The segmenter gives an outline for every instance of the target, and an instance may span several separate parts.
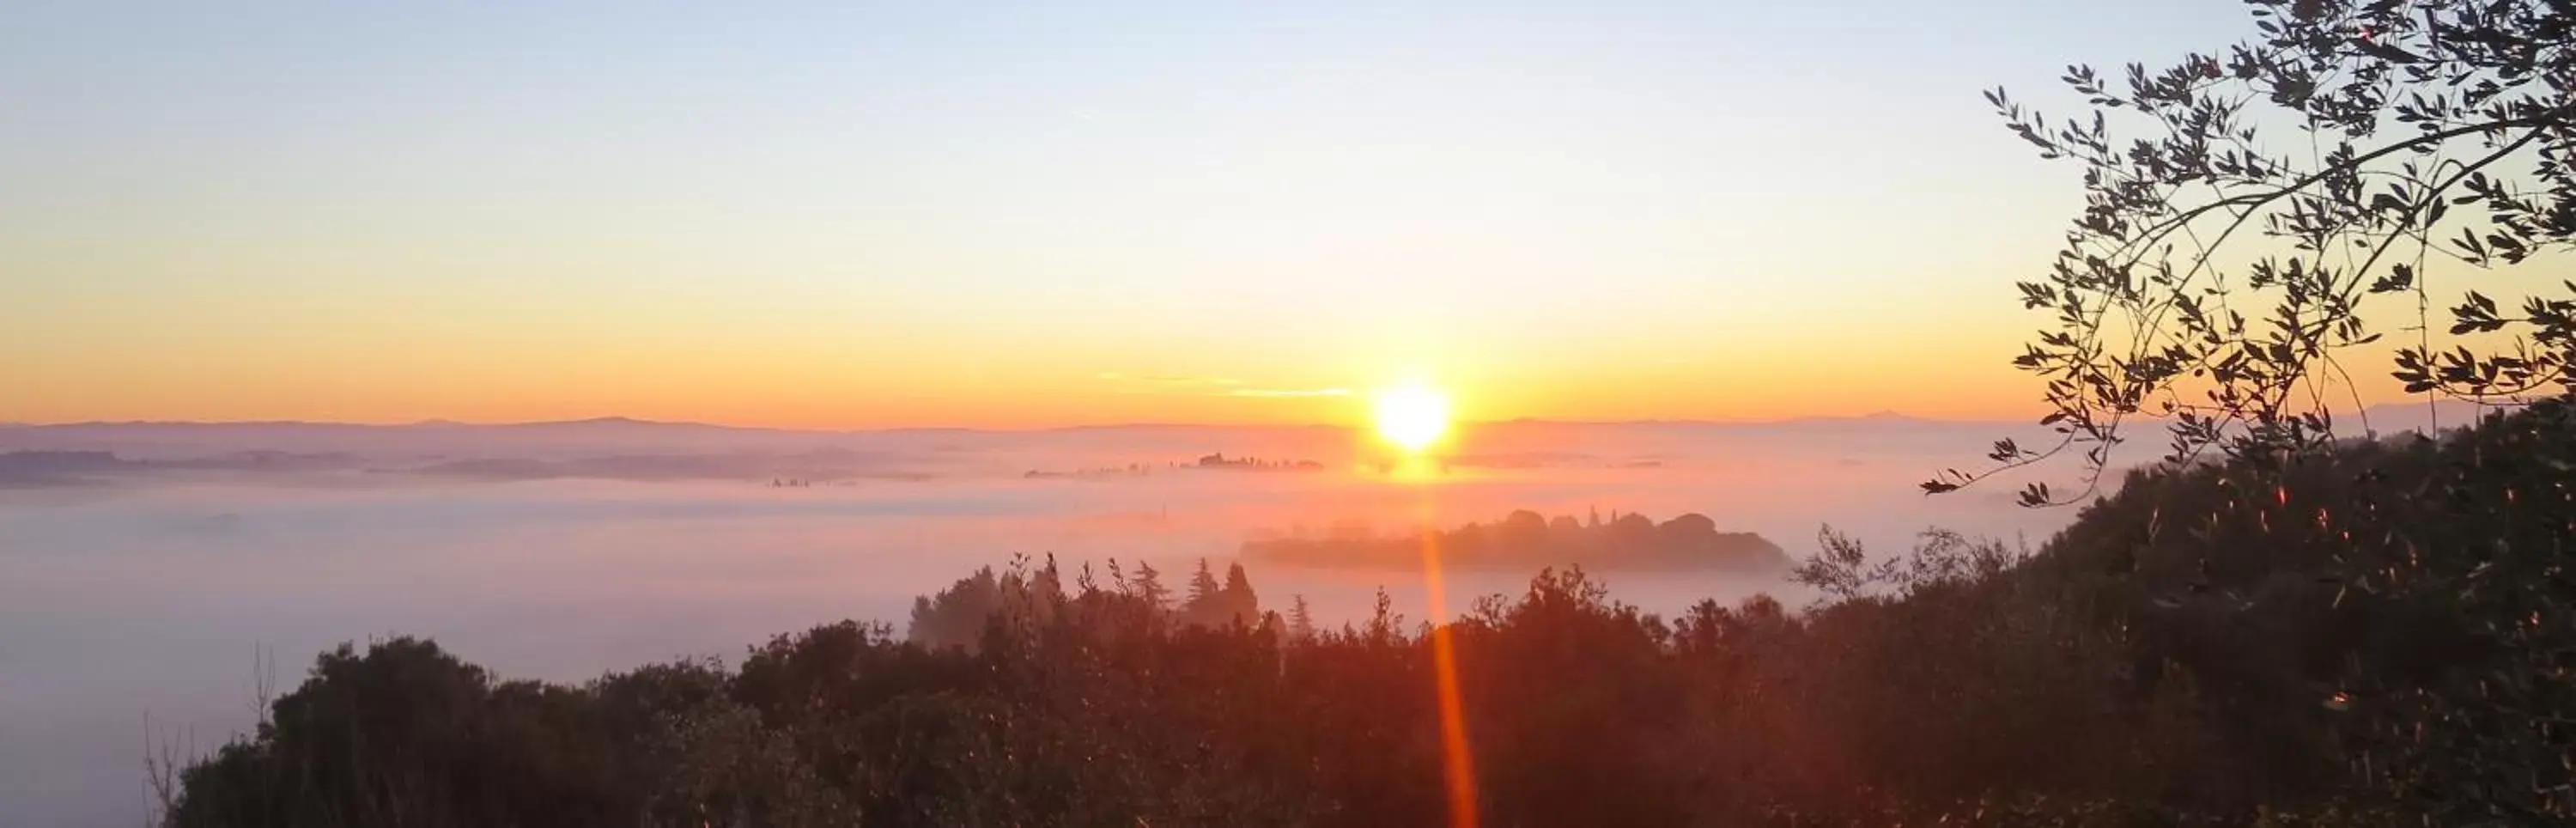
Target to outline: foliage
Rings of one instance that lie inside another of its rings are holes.
[[[2220,55],[2191,55],[2160,73],[2132,64],[2118,89],[2089,66],[2070,66],[2063,80],[2092,107],[2091,117],[2054,123],[1997,90],[1987,96],[2015,133],[2049,157],[2083,164],[2087,203],[2047,279],[2020,284],[2023,305],[2055,316],[2015,364],[2043,376],[2058,445],[2035,451],[1999,440],[1988,473],[1946,471],[1922,487],[1936,494],[2076,448],[2085,456],[2086,491],[2064,498],[2035,483],[2021,494],[2025,505],[2065,504],[2095,493],[2128,420],[2162,418],[2173,438],[2161,472],[2132,476],[2065,535],[2044,565],[2098,573],[2101,611],[2132,638],[2142,687],[2186,677],[2227,740],[2314,779],[2332,779],[2397,815],[2434,824],[2528,824],[2576,819],[2569,722],[2576,716],[2576,623],[2566,544],[2576,533],[2569,408],[2576,382],[2576,281],[2443,289],[2448,325],[2431,320],[2435,276],[2559,258],[2576,239],[2576,7],[2552,1],[2250,0],[2259,36]],[[2339,358],[2392,332],[2362,314],[2412,294],[2415,341],[2394,343],[2391,374],[2409,393],[2529,407],[2444,437],[2405,444],[2341,440],[2331,416],[2338,384],[2361,403]],[[1831,554],[1812,573],[1829,588],[1850,591],[1869,579],[1848,555]],[[2140,125],[2142,137],[2114,138],[2114,123]]]
[[[2414,299],[2417,338],[2395,351],[2392,373],[2409,391],[2475,399],[2563,393],[2576,384],[2576,282],[2506,285],[2505,295],[2530,294],[2516,307],[2473,289],[2433,297],[2434,258],[2481,269],[2544,257],[2576,241],[2576,49],[2576,9],[2552,0],[2411,3],[2400,0],[2248,0],[2260,36],[2217,54],[2193,54],[2158,72],[2133,63],[2116,85],[2090,66],[2069,66],[2063,80],[2091,106],[2090,117],[2051,121],[1995,89],[1987,96],[2012,131],[2050,157],[2082,164],[2087,200],[2048,276],[2018,285],[2024,306],[2054,315],[2015,365],[2046,378],[2047,424],[2063,439],[2038,451],[2001,440],[1989,457],[2005,469],[2080,448],[2088,469],[2086,491],[2064,498],[2035,483],[2022,494],[2030,505],[2073,502],[2092,492],[2129,420],[2163,417],[2173,437],[2168,460],[2185,462],[2211,447],[2254,461],[2321,447],[2335,434],[2329,409],[2353,383],[2337,355],[2378,342],[2387,331],[2361,315],[2375,297]],[[1923,487],[1947,492],[1985,476],[1948,470]],[[2452,299],[2447,339],[2437,340],[2426,309]]]
[[[1815,588],[1829,599],[1845,602],[1876,596],[1880,587],[1893,588],[1900,597],[1964,582],[1975,582],[1991,578],[2022,563],[2030,554],[2026,549],[2015,549],[1994,541],[1977,541],[1948,530],[1927,530],[1909,555],[1870,562],[1867,550],[1860,543],[1827,527],[1819,533],[1819,551],[1791,570],[1790,580]]]

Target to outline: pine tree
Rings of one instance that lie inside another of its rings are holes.
[[[1171,591],[1159,581],[1159,571],[1148,562],[1140,560],[1136,564],[1134,576],[1127,582],[1132,594],[1145,601],[1147,605],[1158,611],[1169,610]]]
[[[1247,574],[1240,562],[1230,563],[1219,605],[1221,620],[1251,623],[1260,617],[1258,600]]]
[[[1315,635],[1315,629],[1312,616],[1307,601],[1301,593],[1293,596],[1287,623],[1291,639],[1297,641],[1311,641]]]
[[[1039,597],[1052,604],[1061,605],[1066,597],[1059,568],[1054,554],[1050,552],[1046,556],[1045,564],[1032,580]]]
[[[1372,617],[1362,632],[1371,643],[1386,644],[1395,641],[1401,633],[1402,615],[1393,611],[1392,598],[1382,585],[1377,589]]]
[[[1212,575],[1206,557],[1198,560],[1197,567],[1188,584],[1183,612],[1189,619],[1213,624],[1223,615],[1218,604],[1220,586]]]

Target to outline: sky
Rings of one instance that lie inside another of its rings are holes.
[[[2081,197],[2076,168],[2042,161],[2003,130],[1978,93],[1999,84],[2048,103],[2066,63],[2158,62],[2239,39],[2250,27],[2233,0],[1593,3],[563,4],[10,3],[0,13],[0,363],[0,421],[170,420],[513,421],[615,416],[795,427],[1044,426],[1131,422],[1347,422],[1374,388],[1414,380],[1448,387],[1465,419],[1755,419],[1893,411],[1950,418],[2036,414],[2036,383],[2007,366],[2042,316],[2018,309],[2011,282],[2042,273]]]

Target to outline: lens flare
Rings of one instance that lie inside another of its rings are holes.
[[[1445,591],[1445,568],[1442,562],[1437,525],[1431,520],[1436,514],[1434,490],[1426,489],[1422,496],[1422,552],[1428,614],[1432,620],[1431,637],[1436,696],[1441,727],[1444,776],[1451,828],[1474,828],[1479,824],[1478,803],[1472,750],[1466,729]]]

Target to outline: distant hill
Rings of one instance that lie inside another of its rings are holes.
[[[1377,449],[1347,426],[1142,424],[1022,430],[923,428],[847,431],[780,429],[606,417],[578,420],[516,423],[108,422],[0,426],[0,454],[31,453],[0,473],[11,487],[85,485],[105,478],[190,470],[246,473],[404,471],[455,479],[619,478],[760,480],[775,476],[821,479],[968,474],[1024,474],[1034,462],[1083,469],[1140,457],[1199,456],[1223,447],[1203,468],[1274,468],[1241,461],[1232,452],[1292,459],[1287,470],[1313,470],[1373,462]],[[1497,470],[1552,468],[1640,469],[1671,465],[1747,468],[1766,462],[1831,463],[1811,458],[1869,455],[1931,469],[1972,460],[1994,439],[2009,437],[2036,446],[2052,436],[2033,422],[1944,420],[1880,413],[1753,422],[1687,421],[1576,422],[1529,420],[1461,424],[1452,467]],[[2449,400],[2439,405],[2389,404],[2337,416],[2338,430],[2357,437],[2367,428],[2384,435],[2475,421],[2478,406]],[[48,454],[113,454],[105,465]],[[2143,435],[2161,424],[2148,418],[2130,424]],[[2142,449],[2127,461],[2152,460]]]
[[[86,485],[95,482],[95,477],[120,471],[129,465],[110,452],[98,451],[20,451],[0,453],[0,488],[30,488]]]
[[[724,454],[704,455],[622,455],[555,460],[519,458],[483,458],[440,462],[416,468],[380,471],[429,476],[491,480],[532,480],[574,478],[629,480],[731,480],[754,481],[784,477],[801,480],[920,479],[925,475],[903,469],[884,456],[845,451],[831,450],[789,455]]]

